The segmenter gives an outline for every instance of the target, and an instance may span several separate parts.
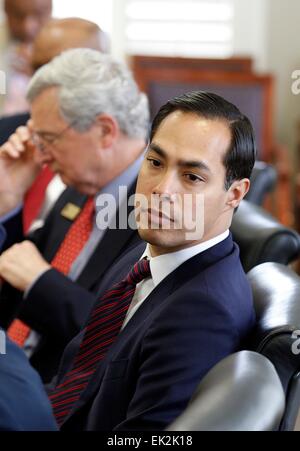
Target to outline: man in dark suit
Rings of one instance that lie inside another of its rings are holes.
[[[7,329],[16,315],[42,337],[29,334],[25,344],[31,356],[31,362],[47,382],[54,375],[64,347],[79,330],[87,318],[92,305],[89,301],[81,302],[83,288],[92,292],[96,288],[105,272],[123,251],[138,240],[137,230],[110,228],[104,220],[95,224],[95,218],[99,216],[96,200],[99,194],[115,197],[117,206],[127,205],[127,196],[133,193],[148,133],[148,105],[146,97],[140,93],[129,71],[123,65],[113,61],[111,57],[89,49],[79,49],[66,52],[41,69],[34,77],[29,88],[29,99],[32,105],[32,121],[28,128],[21,128],[0,150],[1,194],[0,215],[7,232],[6,248],[16,242],[21,242],[4,252],[1,258],[1,277],[8,282],[2,289],[0,307],[0,324]],[[49,215],[44,226],[33,233],[26,242],[22,242],[21,211],[16,210],[23,199],[24,194],[39,170],[41,162],[49,164],[53,171],[59,173],[69,189],[64,192]],[[73,246],[83,234],[77,227],[86,209],[91,207],[88,236],[74,257]],[[67,251],[72,252],[72,259],[68,254],[66,266],[64,258]],[[128,188],[127,193],[119,192],[119,186]],[[72,236],[77,226],[76,241]]]
[[[6,239],[6,232],[4,227],[0,224],[0,250],[1,252],[4,243]]]
[[[154,120],[150,142],[138,180],[136,216],[140,235],[148,244],[140,244],[125,255],[106,274],[99,287],[99,299],[91,312],[85,328],[66,348],[57,378],[53,382],[50,396],[57,421],[62,430],[161,430],[167,427],[185,408],[201,378],[220,360],[239,349],[243,340],[253,326],[255,320],[250,287],[240,262],[238,249],[229,231],[233,213],[249,189],[249,179],[255,160],[255,143],[250,122],[235,106],[214,94],[195,92],[173,99],[162,107]]]
[[[0,378],[1,382],[0,387],[0,431],[26,431],[57,430],[57,426],[53,417],[51,407],[48,399],[45,393],[44,388],[38,375],[29,364],[24,352],[9,340],[0,329]],[[6,237],[5,230],[0,224],[0,252]]]
[[[30,118],[30,117],[29,113],[23,113],[19,114],[5,117],[0,118],[0,145],[3,145],[15,131],[18,127],[26,125],[26,124]]]
[[[13,114],[26,111],[28,107],[26,100],[26,87],[31,75],[31,63],[32,47],[33,41],[45,23],[50,19],[52,12],[52,0],[3,0],[3,7],[6,17],[6,23],[1,26],[1,38],[0,49],[1,69],[7,74],[6,87],[6,95],[0,97],[0,110],[1,114]]]
[[[57,426],[51,410],[51,406],[45,392],[44,387],[38,374],[30,365],[26,356],[20,348],[7,339],[6,342],[6,355],[0,353],[0,377],[1,381],[0,388],[0,431],[53,431],[57,430]],[[0,339],[4,338],[4,334],[0,331]]]

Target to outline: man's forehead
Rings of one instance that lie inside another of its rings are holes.
[[[224,120],[206,118],[193,113],[179,111],[175,111],[166,117],[160,124],[153,137],[153,141],[158,141],[164,146],[165,142],[172,142],[175,147],[184,148],[192,148],[196,149],[204,145],[209,147],[224,148],[225,150],[229,147],[231,140],[231,132],[228,124]]]
[[[59,87],[55,86],[52,86],[42,90],[35,98],[32,102],[32,106],[39,105],[37,106],[42,106],[44,105],[49,106],[51,105],[56,106],[58,105],[59,97]]]
[[[34,126],[40,128],[40,127],[44,128],[44,125],[54,124],[60,124],[65,122],[61,116],[59,108],[58,95],[58,88],[52,87],[53,88],[48,88],[40,93],[33,101],[31,105],[31,115],[34,122]]]
[[[169,126],[173,125],[180,130],[184,131],[185,127],[189,125],[194,128],[195,132],[201,129],[206,129],[213,126],[218,128],[227,129],[229,132],[229,126],[227,122],[221,118],[215,117],[210,118],[192,111],[175,110],[165,117],[158,128],[157,133],[159,129],[166,125]]]

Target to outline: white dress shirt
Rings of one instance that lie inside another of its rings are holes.
[[[150,245],[148,244],[144,253],[141,257],[141,259],[147,257],[150,261],[151,276],[137,284],[135,293],[123,324],[122,329],[126,326],[129,321],[141,305],[154,289],[158,285],[171,273],[177,269],[181,265],[196,255],[203,252],[221,242],[225,240],[229,235],[229,230],[226,230],[225,232],[209,240],[188,248],[176,252],[165,254],[155,257],[151,257]]]

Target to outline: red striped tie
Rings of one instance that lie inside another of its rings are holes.
[[[119,283],[113,286],[111,290],[107,291],[97,303],[91,315],[85,331],[84,337],[76,357],[73,363],[73,367],[65,376],[61,384],[55,388],[50,397],[55,417],[60,427],[79,399],[82,393],[87,386],[99,363],[105,356],[109,348],[117,338],[136,289],[136,285],[144,279],[151,276],[149,260],[143,259],[134,266],[126,278]]]
[[[51,266],[67,276],[69,273],[73,263],[78,256],[88,240],[93,227],[93,217],[95,209],[94,204],[94,198],[90,197],[86,202],[81,212],[68,231],[55,256],[51,263]],[[8,330],[8,335],[12,341],[21,347],[23,347],[31,331],[30,327],[21,321],[17,319],[12,322],[12,323]]]

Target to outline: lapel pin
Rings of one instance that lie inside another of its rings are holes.
[[[76,205],[72,203],[67,203],[69,204],[66,204],[61,212],[61,216],[71,221],[73,221],[77,218],[81,211],[81,208]]]

